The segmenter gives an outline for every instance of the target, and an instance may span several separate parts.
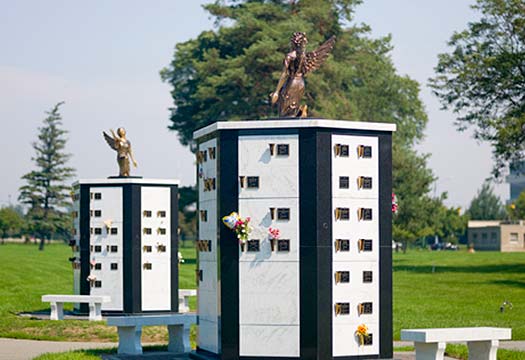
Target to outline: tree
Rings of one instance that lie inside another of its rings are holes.
[[[196,204],[198,195],[196,187],[185,186],[187,187],[179,187],[179,217],[180,237],[183,241],[188,239],[195,240],[197,237],[197,221]]]
[[[232,121],[276,116],[276,109],[270,108],[269,95],[275,88],[281,72],[283,56],[289,49],[289,38],[294,31],[305,31],[309,40],[309,49],[313,49],[334,34],[337,38],[332,54],[322,68],[307,77],[305,99],[311,116],[359,121],[379,121],[397,123],[398,129],[394,136],[394,190],[399,196],[401,209],[394,222],[394,236],[399,240],[411,241],[432,231],[420,212],[429,199],[427,195],[434,177],[426,167],[426,158],[412,150],[412,146],[422,139],[427,117],[419,96],[419,84],[410,78],[397,75],[389,54],[391,50],[390,37],[371,39],[369,26],[352,24],[353,10],[360,0],[304,0],[300,1],[280,0],[218,1],[204,7],[216,20],[216,31],[204,31],[196,38],[176,45],[174,57],[169,66],[161,70],[161,79],[172,86],[173,107],[171,111],[171,129],[176,130],[182,144],[192,146],[192,131],[220,120]]]
[[[393,217],[393,239],[404,243],[403,249],[406,251],[408,243],[412,243],[421,238],[434,234],[434,224],[432,220],[437,205],[428,195],[435,178],[430,169],[428,169],[426,163],[428,156],[420,156],[413,150],[405,146],[401,147],[395,144],[394,149],[395,156],[393,158],[393,189],[398,201],[398,211]]]
[[[507,209],[509,216],[512,220],[524,220],[525,218],[525,191],[523,192],[522,192],[514,202],[507,207]]]
[[[506,213],[500,198],[494,194],[493,189],[489,182],[485,182],[472,200],[466,213],[471,220],[502,220],[506,218]]]
[[[492,146],[496,163],[492,171],[496,177],[500,176],[503,169],[508,165],[514,170],[525,157],[525,64],[525,3],[521,0],[478,0],[473,8],[481,12],[481,20],[469,23],[466,30],[454,33],[448,44],[453,48],[450,53],[440,54],[435,76],[429,83],[445,109],[452,109],[458,116],[456,124],[460,131],[472,127],[475,131],[474,138],[489,142]]]
[[[4,244],[5,240],[8,236],[12,236],[21,232],[24,226],[24,220],[22,216],[13,208],[9,207],[5,207],[0,209],[0,231],[2,240],[2,244]]]
[[[311,50],[334,34],[338,37],[331,56],[321,69],[311,74],[307,79],[305,98],[311,115],[339,119],[392,122],[399,125],[395,141],[410,144],[422,138],[427,117],[419,97],[419,85],[415,80],[397,75],[389,55],[391,49],[390,37],[371,39],[367,36],[370,31],[369,27],[352,25],[345,28],[343,24],[351,24],[353,9],[361,0],[304,0],[300,1],[279,0],[237,1],[218,1],[205,7],[216,20],[218,27],[216,31],[204,31],[196,38],[176,45],[173,59],[169,66],[160,71],[162,79],[173,87],[172,94],[174,106],[171,110],[171,129],[176,130],[182,144],[192,145],[192,131],[219,120],[233,120],[263,118],[276,115],[276,109],[270,108],[269,95],[276,85],[282,68],[283,55],[289,50],[289,38],[294,31],[305,31],[308,37]]]
[[[74,175],[74,169],[66,165],[71,155],[64,152],[65,148],[67,131],[61,128],[62,124],[62,119],[58,108],[63,104],[62,102],[55,105],[50,112],[46,112],[48,116],[43,120],[43,126],[39,128],[38,140],[31,145],[37,154],[32,159],[35,163],[36,169],[26,174],[22,177],[27,183],[20,188],[19,201],[30,206],[27,215],[30,230],[40,241],[39,249],[43,251],[45,239],[50,239],[52,235],[62,232],[67,232],[72,226],[70,218],[63,209],[70,206],[69,196],[71,190],[69,185],[63,185],[65,181]]]
[[[445,207],[442,203],[446,198],[446,194],[443,194],[438,200],[441,204],[436,207],[437,211],[433,215],[435,235],[436,235],[440,238],[442,242],[458,243],[461,236],[463,236],[467,227],[468,217],[467,215],[461,215],[461,209],[458,207]]]

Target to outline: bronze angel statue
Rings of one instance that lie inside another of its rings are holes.
[[[103,132],[103,136],[110,147],[117,152],[117,161],[120,169],[119,176],[124,177],[130,176],[130,165],[129,158],[133,163],[134,167],[137,167],[137,163],[134,158],[133,155],[130,141],[126,137],[126,132],[124,128],[120,127],[119,129],[118,127],[116,135],[112,129],[110,130],[112,137],[105,132]]]
[[[277,103],[280,117],[307,117],[307,104],[300,105],[300,101],[304,93],[305,86],[304,77],[309,73],[319,68],[327,58],[335,43],[335,36],[331,37],[314,51],[309,52],[305,52],[306,45],[308,41],[305,32],[295,32],[291,38],[291,51],[285,56],[283,70],[275,92],[270,94],[272,105]]]

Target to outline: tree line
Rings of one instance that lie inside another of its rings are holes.
[[[203,6],[215,20],[215,29],[201,32],[196,38],[176,44],[172,60],[160,73],[162,80],[170,85],[173,101],[170,129],[176,131],[180,142],[195,151],[191,136],[194,130],[219,120],[263,119],[276,117],[276,109],[271,108],[268,95],[277,82],[281,69],[282,55],[289,50],[288,36],[296,31],[306,32],[312,48],[333,35],[337,35],[337,43],[324,67],[309,76],[305,94],[311,116],[338,119],[395,123],[398,129],[393,138],[393,187],[398,200],[399,210],[393,219],[393,238],[407,243],[437,235],[446,241],[456,242],[465,231],[467,219],[525,219],[525,194],[506,208],[485,183],[462,216],[460,208],[445,206],[446,193],[434,196],[430,193],[437,176],[427,166],[428,155],[416,151],[415,146],[422,141],[428,118],[420,97],[420,84],[409,77],[399,75],[391,59],[391,36],[372,38],[369,25],[355,23],[353,15],[361,0],[218,0]],[[429,79],[429,85],[444,107],[456,112],[458,130],[474,127],[476,138],[492,143],[495,162],[493,175],[500,178],[503,168],[519,169],[525,159],[525,21],[525,6],[522,0],[478,0],[473,7],[481,14],[479,20],[468,23],[467,29],[453,34],[449,43],[452,52],[439,55],[435,78]],[[74,170],[66,165],[70,155],[64,152],[66,130],[61,129],[60,102],[48,114],[34,144],[36,169],[23,176],[26,183],[20,190],[19,200],[29,209],[23,218],[30,233],[39,238],[43,247],[45,239],[70,232],[72,220],[67,217],[70,189],[63,183],[74,175]],[[181,211],[179,215],[182,237],[189,238],[196,237],[195,188],[181,189]],[[14,218],[13,213],[6,210],[6,218]]]

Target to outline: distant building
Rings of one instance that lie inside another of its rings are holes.
[[[473,245],[475,250],[499,251],[504,252],[525,252],[525,221],[512,222],[506,221],[483,221],[473,220],[468,222],[468,229],[467,233],[468,239],[468,243]]]
[[[512,203],[517,199],[521,192],[525,191],[525,161],[516,166],[510,170],[510,175],[508,175],[506,179],[510,186],[510,198],[508,203]]]

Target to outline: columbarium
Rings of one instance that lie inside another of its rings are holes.
[[[121,178],[95,179],[80,180],[73,184],[74,215],[74,238],[70,242],[73,252],[74,293],[82,295],[110,295],[111,302],[102,304],[102,312],[110,313],[174,312],[178,311],[178,181],[172,180],[133,178]],[[88,308],[75,307],[83,313]]]
[[[190,355],[197,359],[333,359],[392,359],[392,132],[396,130],[394,124],[314,119],[217,122],[194,132],[197,145],[198,207],[198,327],[197,350]]]
[[[131,144],[127,138],[125,128],[119,128],[117,132],[111,131],[111,135],[103,133],[105,139],[109,146],[117,152],[117,162],[119,166],[119,175],[101,179],[91,179],[79,180],[73,184],[73,214],[74,222],[73,239],[69,242],[73,252],[71,259],[74,276],[74,294],[85,295],[108,295],[112,301],[102,304],[102,313],[131,314],[153,312],[178,312],[178,180],[150,179],[137,176],[130,176],[130,160],[137,165],[131,150]],[[87,313],[87,304],[75,304],[75,310]]]

